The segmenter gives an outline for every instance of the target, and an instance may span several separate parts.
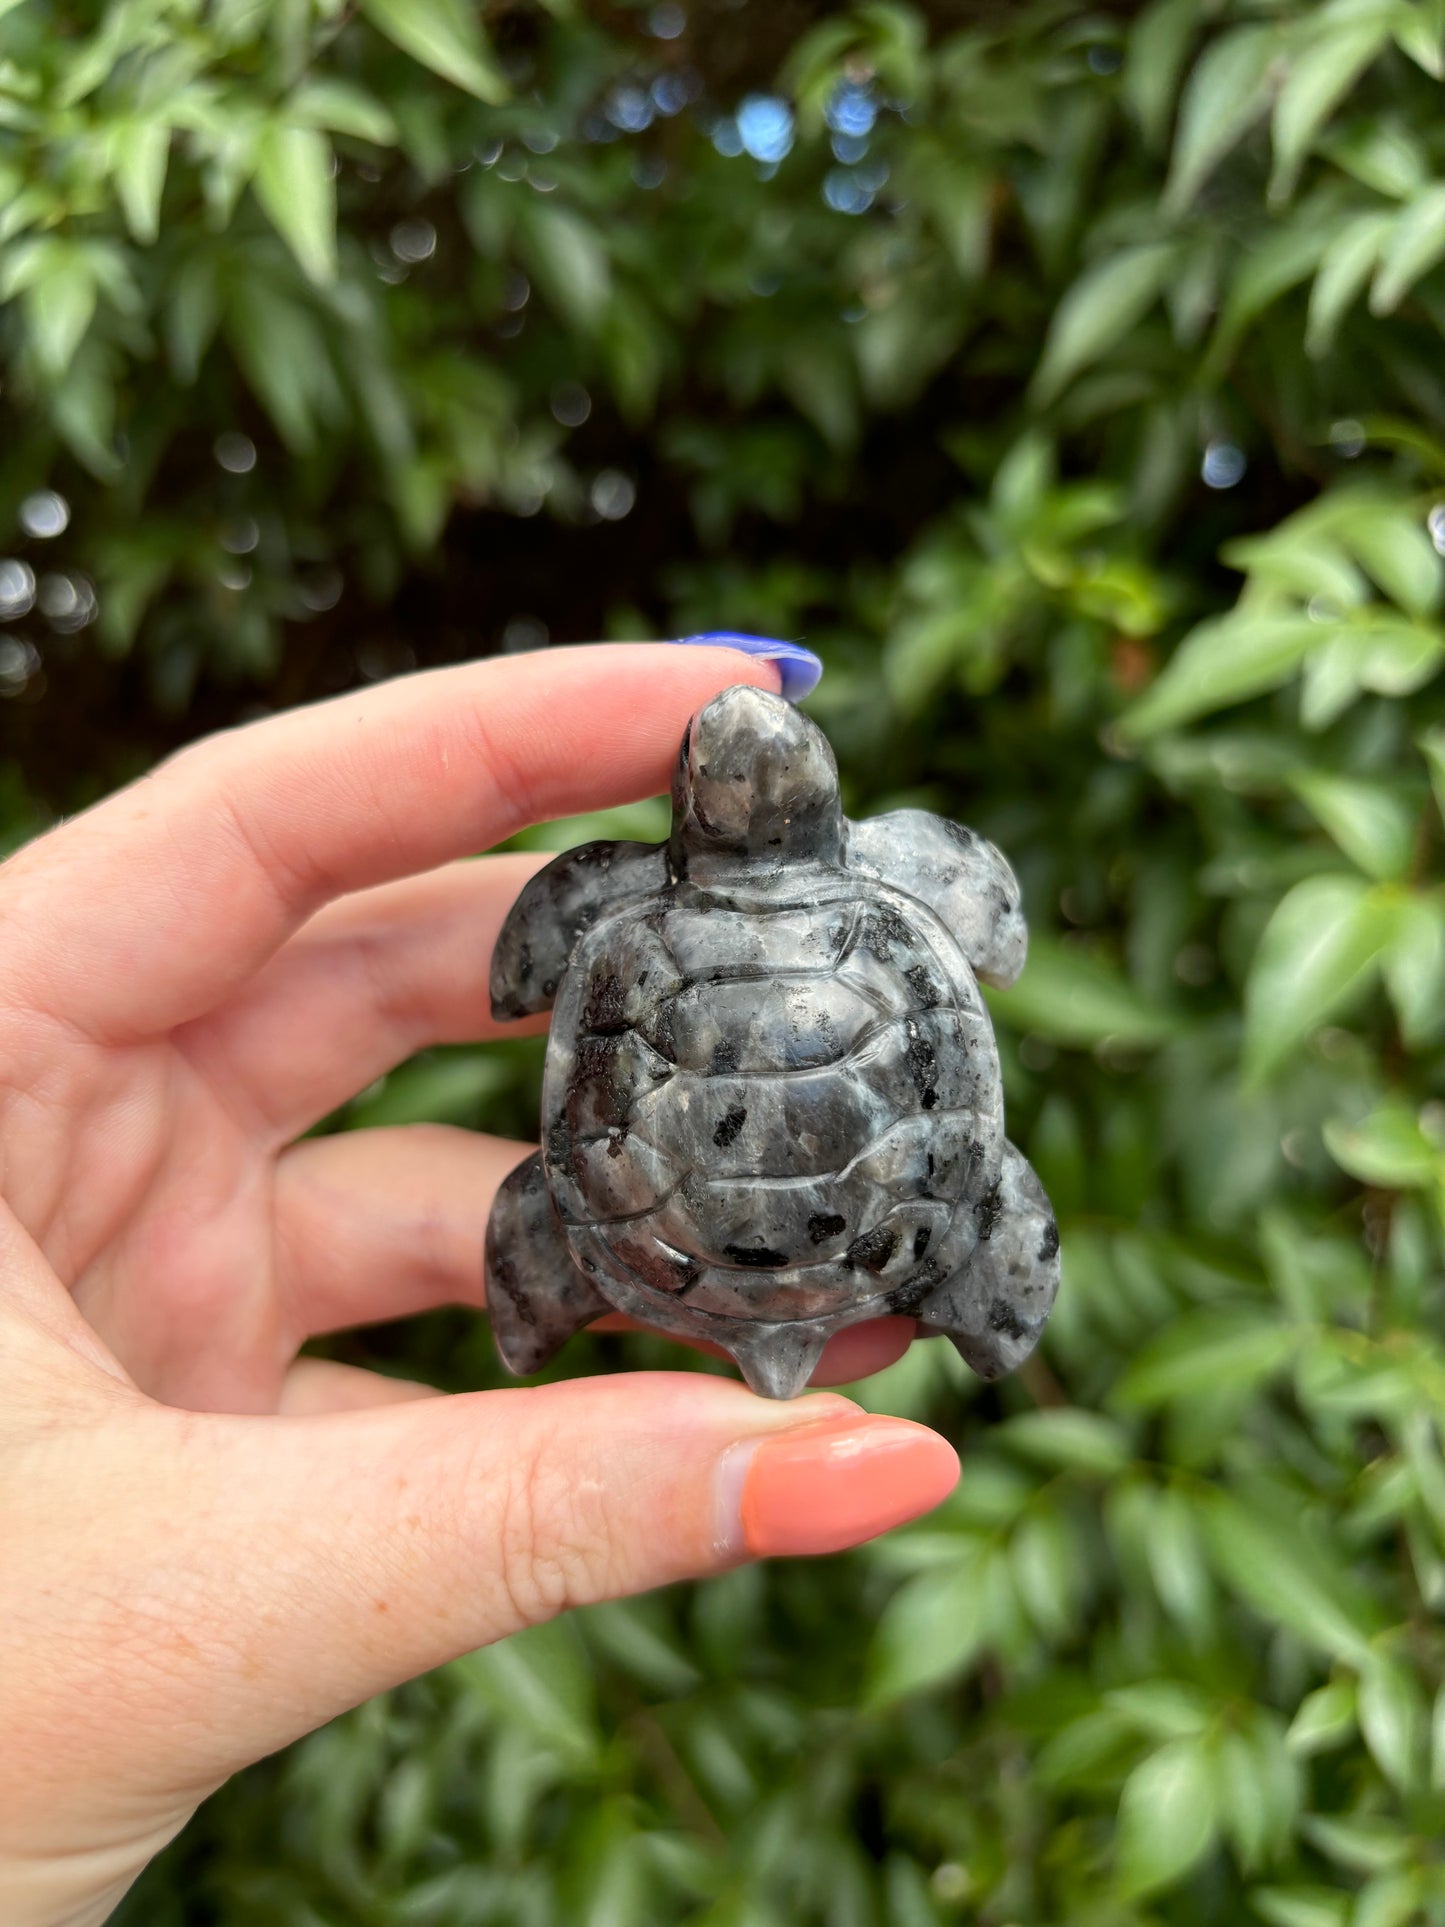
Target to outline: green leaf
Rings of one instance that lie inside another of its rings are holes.
[[[1230,284],[1229,292],[1205,365],[1210,370],[1227,366],[1249,326],[1288,291],[1306,280],[1317,270],[1334,229],[1309,225],[1281,228],[1243,256]]]
[[[1124,715],[1119,726],[1127,737],[1137,740],[1278,687],[1296,672],[1307,652],[1323,643],[1322,626],[1305,615],[1257,612],[1243,607],[1200,624],[1185,637],[1153,684]]]
[[[1408,799],[1385,784],[1362,779],[1318,772],[1300,772],[1290,784],[1342,851],[1367,874],[1380,881],[1402,877],[1410,866],[1415,835],[1416,811]]]
[[[208,249],[198,249],[180,262],[168,287],[163,325],[168,354],[178,382],[188,385],[196,380],[201,362],[215,335],[222,310],[217,260]]]
[[[1241,141],[1269,104],[1269,70],[1281,43],[1275,27],[1249,24],[1233,30],[1212,42],[1192,71],[1182,99],[1169,179],[1162,202],[1167,213],[1176,217],[1185,212],[1220,161]]]
[[[1301,1704],[1288,1730],[1287,1744],[1291,1752],[1305,1758],[1340,1747],[1348,1742],[1356,1731],[1356,1688],[1353,1679],[1340,1678],[1308,1695]]]
[[[155,242],[159,231],[161,203],[170,147],[170,127],[162,120],[126,122],[114,130],[111,146],[111,166],[116,189],[129,229],[136,240],[146,244]]]
[[[382,146],[394,145],[398,137],[396,122],[388,110],[372,95],[360,87],[327,76],[320,76],[308,80],[296,89],[284,103],[285,117],[291,125],[320,128]]]
[[[1422,517],[1412,504],[1349,497],[1347,513],[1340,519],[1339,532],[1345,545],[1388,597],[1413,617],[1426,617],[1438,606],[1445,567],[1428,534]]]
[[[1155,149],[1165,141],[1181,72],[1193,37],[1197,33],[1203,10],[1199,0],[1154,0],[1135,22],[1130,32],[1128,57],[1122,84],[1148,144]]]
[[[1425,759],[1429,770],[1431,783],[1441,820],[1445,823],[1445,727],[1435,727],[1425,732],[1418,740],[1417,745]]]
[[[335,279],[337,264],[335,184],[331,172],[331,147],[324,135],[312,128],[273,123],[262,130],[256,144],[254,187],[265,213],[286,242],[310,280],[322,285]]]
[[[1244,1725],[1227,1729],[1219,1741],[1216,1780],[1222,1826],[1243,1871],[1250,1873],[1291,1851],[1302,1798],[1302,1777],[1297,1760],[1288,1752],[1282,1727],[1273,1714],[1258,1707]]]
[[[500,1056],[477,1050],[464,1050],[419,1058],[390,1073],[374,1090],[354,1101],[348,1121],[355,1127],[369,1129],[401,1126],[422,1122],[474,1123],[479,1105],[508,1089],[514,1081],[513,1071]]]
[[[995,1436],[1001,1445],[1042,1466],[1058,1470],[1079,1470],[1106,1478],[1126,1468],[1132,1457],[1129,1437],[1121,1426],[1102,1414],[1075,1408],[1060,1407],[1020,1414],[999,1427]]]
[[[1053,400],[1080,371],[1094,363],[1125,337],[1160,296],[1180,257],[1175,243],[1145,243],[1120,250],[1089,269],[1061,299],[1053,317],[1033,384],[1034,398],[1042,404]]]
[[[1351,1903],[1348,1895],[1331,1889],[1315,1887],[1258,1887],[1250,1893],[1250,1905],[1268,1927],[1346,1927]]]
[[[1104,1695],[1104,1703],[1147,1737],[1157,1741],[1194,1738],[1205,1732],[1214,1713],[1213,1703],[1195,1688],[1177,1680],[1159,1679],[1116,1689]]]
[[[476,9],[466,0],[361,0],[362,15],[381,33],[417,61],[483,102],[496,105],[506,100],[509,89],[484,40]]]
[[[992,1635],[993,1556],[974,1552],[953,1565],[919,1573],[905,1582],[885,1606],[870,1651],[865,1704],[879,1708],[926,1688],[938,1686],[968,1669]]]
[[[1304,661],[1300,700],[1300,721],[1305,730],[1317,733],[1327,728],[1358,699],[1363,689],[1360,639],[1341,626],[1320,649],[1313,651]]]
[[[1394,223],[1393,215],[1373,212],[1359,215],[1336,231],[1324,254],[1311,289],[1306,326],[1306,352],[1316,359],[1329,351],[1345,313],[1359,299],[1377,265]]]
[[[1090,1047],[1108,1040],[1140,1048],[1164,1043],[1181,1029],[1179,1018],[1147,997],[1106,961],[1078,946],[1041,937],[1032,943],[1025,969],[1018,981],[1007,990],[988,990],[986,999],[993,1014],[1011,1029],[1034,1033],[1053,1042],[1071,1046]]]
[[[592,1606],[578,1617],[585,1641],[653,1691],[670,1698],[682,1697],[698,1688],[703,1676],[679,1645],[658,1628],[649,1610],[651,1601],[620,1600]]]
[[[270,282],[254,275],[232,286],[225,321],[228,340],[247,381],[271,417],[282,438],[294,452],[305,453],[314,446],[317,426],[334,383],[324,340],[311,312],[279,292]]]
[[[1378,1628],[1374,1610],[1345,1576],[1277,1515],[1267,1515],[1230,1493],[1218,1491],[1206,1503],[1204,1516],[1213,1558],[1221,1577],[1269,1623],[1289,1628],[1303,1643],[1360,1666],[1370,1660],[1370,1640]]]
[[[1416,5],[1413,0],[1399,0],[1392,12],[1394,39],[1399,48],[1434,80],[1445,80],[1445,25],[1439,5],[1429,0]]]
[[[853,360],[847,353],[802,343],[784,356],[779,372],[780,385],[801,414],[812,423],[832,448],[841,453],[852,447],[859,433],[858,385]]]
[[[1409,1791],[1419,1786],[1423,1777],[1427,1710],[1417,1679],[1402,1663],[1377,1655],[1361,1671],[1358,1695],[1358,1715],[1361,1732],[1382,1773],[1400,1790]]]
[[[92,259],[84,248],[57,241],[47,249],[43,264],[24,291],[28,333],[43,372],[54,382],[66,374],[90,324],[97,306],[98,284]]]
[[[601,1745],[591,1670],[576,1628],[564,1618],[522,1631],[453,1663],[453,1669],[471,1690],[498,1713],[585,1771],[597,1762]]]
[[[1121,1798],[1116,1836],[1116,1858],[1119,1888],[1124,1899],[1137,1899],[1171,1886],[1199,1862],[1215,1843],[1218,1824],[1214,1767],[1208,1748],[1197,1740],[1183,1738],[1160,1749],[1138,1766],[1126,1781]]]
[[[1327,15],[1315,24],[1316,39],[1295,59],[1275,101],[1272,125],[1274,168],[1270,184],[1271,199],[1284,199],[1292,192],[1302,164],[1320,130],[1367,67],[1371,66],[1390,39],[1391,15],[1383,9],[1372,18],[1334,20]]]
[[[1423,1894],[1423,1882],[1418,1872],[1409,1870],[1380,1876],[1368,1882],[1357,1895],[1351,1918],[1351,1927],[1405,1927],[1422,1919],[1419,1910]]]
[[[57,384],[50,401],[50,419],[72,454],[98,479],[114,483],[122,466],[117,457],[115,427],[115,376],[112,358],[92,334],[77,351],[63,381]]]
[[[1357,1126],[1347,1127],[1331,1120],[1324,1125],[1324,1139],[1332,1157],[1345,1170],[1364,1183],[1396,1190],[1430,1185],[1437,1179],[1445,1160],[1445,1145],[1425,1131],[1417,1114],[1399,1104],[1382,1105]]]
[[[1423,1047],[1445,1030],[1445,897],[1419,894],[1404,898],[1398,907],[1396,935],[1382,962],[1386,985],[1398,1017],[1403,1041],[1412,1051]]]
[[[539,204],[529,208],[519,235],[530,272],[555,310],[581,332],[594,334],[602,320],[609,300],[611,277],[607,250],[597,229],[570,209]]]
[[[1397,1820],[1383,1816],[1362,1814],[1340,1818],[1312,1814],[1303,1821],[1301,1830],[1309,1841],[1330,1859],[1354,1872],[1373,1873],[1397,1867],[1410,1856],[1413,1842]]]
[[[1060,1508],[1043,1502],[1028,1512],[1012,1536],[1008,1551],[1009,1569],[1015,1594],[1045,1642],[1056,1645],[1069,1639],[1077,1627],[1084,1574],[1078,1538]]]
[[[1393,903],[1357,878],[1331,875],[1308,878],[1294,887],[1277,906],[1259,942],[1246,984],[1244,1062],[1247,1075],[1256,1081],[1278,1068],[1313,1033],[1370,981],[1381,956],[1394,938]]]
[[[1337,605],[1342,614],[1369,600],[1369,583],[1342,543],[1337,524],[1345,518],[1334,509],[1358,498],[1337,491],[1261,536],[1236,538],[1222,546],[1221,559],[1249,577],[1251,591],[1274,591],[1307,604],[1317,596]],[[1320,525],[1324,510],[1331,511],[1325,526]]]
[[[1112,1401],[1122,1410],[1149,1410],[1191,1398],[1214,1398],[1224,1385],[1243,1393],[1275,1376],[1299,1348],[1300,1333],[1266,1311],[1214,1308],[1183,1314],[1135,1354],[1116,1383]]]
[[[1371,290],[1370,311],[1377,316],[1392,314],[1412,288],[1445,254],[1445,182],[1435,183],[1418,196],[1396,219]]]
[[[1157,1494],[1143,1548],[1154,1587],[1164,1608],[1195,1644],[1203,1644],[1212,1634],[1215,1611],[1215,1589],[1205,1554],[1196,1508],[1185,1492],[1170,1487]]]
[[[1437,626],[1371,610],[1351,626],[1358,645],[1358,675],[1361,686],[1383,695],[1397,696],[1411,694],[1436,675],[1445,661],[1445,643]]]
[[[1396,120],[1367,119],[1347,121],[1339,131],[1330,134],[1321,144],[1330,161],[1371,190],[1394,200],[1411,200],[1428,182],[1428,166],[1423,144],[1412,130]]]

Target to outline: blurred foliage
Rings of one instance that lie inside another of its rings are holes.
[[[206,726],[411,666],[555,639],[735,626],[809,637],[829,662],[814,708],[837,742],[854,811],[921,800],[980,824],[1017,859],[1036,940],[1023,982],[996,1000],[1012,1123],[1060,1206],[1067,1283],[1042,1353],[1016,1382],[983,1391],[940,1345],[923,1346],[860,1395],[940,1425],[964,1450],[965,1481],[940,1514],[849,1559],[759,1570],[546,1627],[372,1704],[221,1794],[131,1900],[130,1923],[706,1924],[1379,1927],[1445,1919],[1445,1350],[1440,1339],[1445,1160],[1445,732],[1439,709],[1445,533],[1445,7],[1437,0],[1159,0],[1134,8],[748,4],[473,9],[468,0],[0,0],[0,836],[11,842]],[[535,1047],[434,1053],[358,1099],[348,1124],[433,1116],[529,1130],[539,1061]],[[485,1328],[457,1313],[344,1342],[344,1354],[462,1385],[496,1381]],[[657,1362],[660,1343],[609,1338],[570,1347],[567,1371]]]

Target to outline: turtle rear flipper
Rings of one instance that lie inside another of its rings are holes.
[[[589,843],[559,857],[530,879],[511,908],[495,944],[489,983],[492,1014],[497,1018],[517,1018],[550,1010],[568,960],[580,938],[599,918],[633,898],[640,898],[661,890],[668,880],[665,849],[660,846],[615,841]]]
[[[918,1310],[922,1333],[948,1335],[971,1368],[986,1381],[1001,1378],[1021,1365],[1036,1346],[1059,1286],[1059,1236],[1049,1201],[1033,1169],[1011,1143],[1006,1143],[999,1181],[974,1208],[980,1236],[966,1264],[923,1300]]]
[[[750,1389],[759,1396],[791,1400],[806,1389],[826,1343],[828,1332],[802,1323],[763,1324],[744,1336],[730,1336],[725,1342]]]
[[[496,1345],[508,1369],[521,1377],[540,1370],[570,1337],[612,1309],[574,1262],[561,1222],[550,1199],[540,1153],[535,1153],[511,1172],[497,1193],[489,1219],[485,1248],[487,1305]]]
[[[969,829],[922,810],[903,809],[848,825],[848,860],[852,867],[912,896],[930,907],[957,941],[977,977],[1002,988],[1014,982],[1023,968],[1028,943],[1019,887],[1010,865],[993,844]]]

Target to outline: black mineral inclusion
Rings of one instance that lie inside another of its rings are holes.
[[[573,1333],[613,1309],[674,1334],[710,1339],[732,1355],[755,1392],[785,1398],[802,1391],[829,1336],[860,1320],[901,1312],[950,1337],[974,1371],[991,1380],[1015,1368],[1035,1346],[1058,1287],[1058,1232],[1038,1178],[1005,1136],[997,1049],[976,980],[1006,986],[1020,973],[1027,944],[1016,879],[1000,852],[973,832],[918,809],[852,823],[842,813],[833,752],[818,727],[781,698],[737,685],[695,715],[680,746],[667,844],[591,843],[560,857],[528,883],[508,917],[494,954],[489,991],[499,1018],[554,1010],[543,1089],[543,1149],[514,1170],[495,1199],[486,1245],[488,1304],[501,1357],[519,1375],[539,1369]]]

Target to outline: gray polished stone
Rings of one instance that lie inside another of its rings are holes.
[[[755,1391],[782,1398],[802,1391],[829,1336],[863,1319],[903,1312],[951,1338],[974,1370],[991,1379],[1015,1368],[1036,1344],[1058,1286],[1058,1235],[1042,1186],[1004,1134],[997,1050],[976,980],[1008,984],[1023,966],[1026,938],[1017,882],[1001,853],[974,832],[914,809],[851,824],[842,813],[832,750],[817,726],[780,698],[740,685],[718,695],[688,725],[673,782],[673,829],[666,845],[592,843],[555,860],[525,887],[499,936],[490,981],[497,1016],[554,1011],[543,1090],[543,1146],[499,1190],[487,1235],[488,1301],[501,1356],[519,1374],[537,1370],[573,1333],[613,1308],[673,1334],[709,1339],[731,1353]]]

